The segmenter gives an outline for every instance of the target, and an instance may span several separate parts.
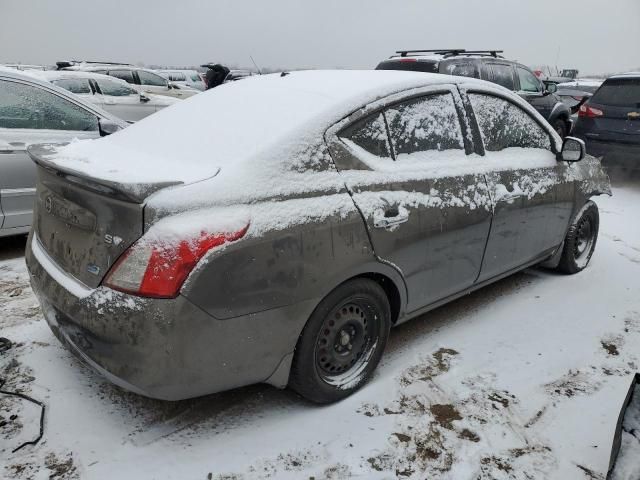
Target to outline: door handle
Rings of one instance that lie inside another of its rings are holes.
[[[409,212],[405,208],[399,209],[388,210],[384,212],[384,215],[374,215],[374,219],[373,223],[375,228],[388,228],[393,227],[399,225],[408,221],[409,217]]]

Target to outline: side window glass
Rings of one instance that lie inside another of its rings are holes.
[[[156,86],[160,86],[167,87],[167,80],[160,76],[143,70],[139,70],[138,73],[141,85]]]
[[[520,85],[520,90],[526,92],[532,92],[537,93],[541,91],[540,83],[537,79],[532,73],[525,69],[520,67],[516,68],[518,74]]]
[[[0,128],[47,129],[77,131],[98,131],[98,119],[96,115],[69,101],[59,96],[40,88],[20,83],[7,81],[0,81]]]
[[[509,147],[535,148],[551,150],[550,134],[545,130],[527,113],[519,107],[503,99],[494,96],[472,93],[469,96],[479,127],[486,151],[499,151]]]
[[[433,150],[440,151],[455,149],[460,150],[465,149],[458,114],[451,94],[439,94],[419,98],[390,107],[385,112],[389,128],[391,142],[396,155],[396,159],[401,159],[403,155]]]
[[[90,85],[88,79],[72,78],[67,78],[63,79],[52,81],[52,83],[75,94],[90,94],[92,93]]]
[[[489,81],[496,83],[512,91],[516,90],[515,89],[512,67],[510,65],[498,64],[489,64],[488,67]]]
[[[379,113],[365,118],[347,127],[339,133],[339,137],[348,142],[352,142],[359,147],[374,155],[383,158],[391,158],[386,128],[382,114]]]
[[[135,84],[135,81],[132,70],[110,70],[109,75],[122,80],[126,81],[126,82],[131,84]]]
[[[112,96],[122,96],[137,95],[138,92],[123,82],[113,81],[106,79],[100,79],[96,81],[100,90],[103,95]]]
[[[476,78],[480,78],[480,73],[477,65],[473,63],[451,63],[445,67],[445,73],[456,76],[462,76]]]

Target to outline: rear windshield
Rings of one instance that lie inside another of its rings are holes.
[[[640,78],[620,78],[616,79],[608,79],[592,97],[592,103],[604,105],[635,108],[640,107]]]
[[[391,70],[414,71],[433,73],[438,73],[438,62],[434,61],[427,61],[408,58],[407,59],[389,60],[381,62],[376,68],[376,70]]]

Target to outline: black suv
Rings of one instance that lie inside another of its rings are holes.
[[[516,62],[508,60],[500,55],[501,50],[469,51],[462,49],[440,50],[407,50],[397,51],[395,55],[377,65],[376,70],[397,70],[414,71],[472,77],[489,81],[500,85],[515,92],[525,99],[551,124],[561,137],[566,136],[571,130],[570,109],[554,94],[557,88],[554,84],[546,85],[537,78],[529,68]]]

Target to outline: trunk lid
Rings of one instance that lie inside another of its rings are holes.
[[[51,149],[44,147],[30,147],[28,152],[37,165],[37,191],[34,212],[33,227],[36,239],[47,254],[62,270],[90,288],[98,287],[111,266],[124,251],[143,235],[144,229],[144,199],[153,193],[168,186],[183,183],[173,182],[124,184],[92,178],[55,165],[45,160]]]

